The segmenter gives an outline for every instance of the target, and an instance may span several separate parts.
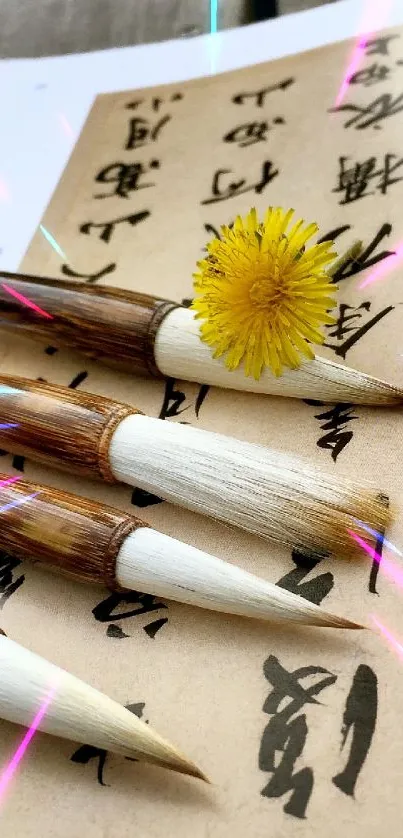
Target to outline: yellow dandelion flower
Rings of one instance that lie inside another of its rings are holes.
[[[192,307],[202,321],[200,329],[201,339],[213,348],[215,357],[225,356],[225,364],[229,370],[235,370],[243,361],[246,375],[259,379],[264,367],[269,367],[276,376],[282,375],[283,367],[299,368],[302,355],[312,360],[315,356],[309,343],[323,343],[324,337],[320,329],[321,325],[336,322],[327,312],[335,306],[334,294],[336,289],[324,267],[334,260],[336,253],[332,251],[333,243],[328,241],[306,247],[308,240],[319,231],[315,222],[305,227],[302,219],[289,228],[294,211],[270,207],[266,212],[263,223],[259,221],[256,210],[252,209],[244,219],[238,216],[232,229],[222,226],[222,239],[215,238],[207,245],[208,257],[198,263],[199,272],[194,275],[194,287],[196,294]]]

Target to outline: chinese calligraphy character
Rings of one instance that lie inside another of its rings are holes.
[[[158,504],[163,502],[163,499],[148,491],[135,487],[132,492],[131,499],[131,503],[132,505],[142,509],[154,505]]]
[[[366,56],[378,55],[389,56],[389,43],[393,40],[399,38],[399,35],[395,34],[391,35],[379,37],[366,41],[365,46]]]
[[[79,227],[80,233],[86,234],[90,234],[92,228],[99,229],[102,231],[99,238],[106,243],[110,241],[116,225],[127,222],[132,226],[135,226],[150,216],[150,212],[146,210],[140,212],[134,213],[127,216],[120,217],[107,222],[96,223],[94,222],[86,222]]]
[[[264,675],[273,688],[263,706],[263,711],[272,717],[264,730],[259,753],[259,769],[273,775],[261,793],[263,797],[278,798],[291,791],[289,799],[283,808],[285,813],[304,819],[313,788],[314,776],[312,768],[304,767],[294,773],[295,762],[302,755],[308,733],[308,728],[306,714],[300,712],[307,703],[319,706],[315,696],[335,682],[337,677],[321,666],[307,666],[288,672],[273,654],[264,663]],[[310,686],[305,687],[299,682],[322,676]],[[288,698],[290,699],[281,711],[278,707]]]
[[[390,69],[385,65],[379,64],[376,62],[368,67],[360,70],[353,74],[349,80],[349,85],[357,84],[361,84],[366,87],[368,87],[379,82],[383,81],[389,77]]]
[[[95,607],[92,612],[96,620],[102,623],[113,621],[117,621],[147,614],[163,609],[167,609],[167,605],[162,602],[158,601],[156,597],[152,595],[135,591],[131,591],[126,593],[112,593]],[[148,636],[153,639],[158,631],[169,621],[166,616],[148,624],[142,628]],[[123,632],[110,631],[108,628],[107,636],[121,639],[128,636]],[[134,605],[135,607],[123,612],[117,609],[121,606],[126,605]]]
[[[296,760],[302,756],[308,735],[307,714],[299,712],[307,705],[312,704],[318,708],[322,705],[314,698],[337,681],[337,676],[320,666],[307,666],[288,672],[273,654],[264,662],[264,674],[272,689],[263,706],[263,711],[272,717],[264,730],[259,753],[259,768],[272,775],[268,783],[261,793],[266,798],[279,798],[291,791],[291,793],[282,810],[298,818],[304,818],[314,785],[314,773],[312,767],[303,767],[294,773]],[[353,796],[358,778],[370,749],[377,718],[377,678],[372,669],[361,663],[356,670],[346,702],[343,717],[341,751],[349,738],[350,742],[349,752],[344,769],[332,778],[334,785],[347,795]],[[303,686],[301,682],[315,678],[312,686]],[[291,699],[280,709],[286,698]]]
[[[370,181],[377,178],[378,182],[376,188],[382,194],[386,194],[389,186],[403,179],[403,174],[399,177],[391,177],[403,164],[403,158],[397,159],[397,155],[387,153],[384,157],[384,165],[377,168],[377,162],[375,157],[371,157],[362,162],[358,162],[351,166],[347,166],[348,157],[340,157],[339,160],[340,167],[338,187],[333,190],[335,192],[344,192],[344,198],[338,203],[346,204],[375,193],[367,191]]]
[[[353,797],[357,780],[370,748],[376,724],[378,701],[377,678],[372,669],[368,665],[360,664],[355,673],[350,691],[346,701],[343,717],[341,750],[343,750],[348,736],[351,735],[350,752],[344,770],[333,777],[333,782],[342,792]]]
[[[189,409],[190,405],[180,409],[186,398],[186,394],[176,388],[176,379],[168,378],[165,385],[163,402],[158,419],[164,419],[178,416],[185,411]],[[199,392],[195,404],[195,412],[196,418],[198,418],[200,409],[208,393],[209,389],[209,385],[200,385]]]
[[[355,259],[349,259],[341,265],[339,269],[334,274],[332,278],[335,283],[339,282],[363,271],[390,256],[393,255],[393,251],[385,250],[376,255],[373,255],[378,246],[385,237],[389,236],[392,231],[392,224],[384,223],[371,241]],[[319,239],[319,243],[329,240],[334,241],[343,233],[347,230],[351,229],[351,225],[345,225],[330,231]]]
[[[100,183],[115,184],[113,192],[98,194],[93,197],[100,199],[116,196],[123,198],[129,198],[129,192],[151,187],[156,184],[149,182],[140,182],[147,172],[147,168],[142,162],[128,164],[124,163],[117,163],[109,165],[100,171],[94,180]],[[154,159],[150,161],[148,169],[156,169],[160,167],[160,162]]]
[[[88,372],[87,371],[83,371],[79,373],[78,373],[68,385],[69,390],[70,389],[75,389],[82,384],[84,380],[85,381],[88,376]]]
[[[15,579],[13,578],[13,572],[21,563],[21,561],[9,555],[4,551],[0,550],[0,609],[2,609],[11,595],[17,591],[23,583],[26,577],[22,574]]]
[[[103,778],[105,765],[108,754],[107,750],[88,745],[82,745],[74,752],[70,759],[73,762],[80,764],[86,765],[93,759],[98,759],[97,778],[99,785],[106,786],[110,784],[105,783]],[[124,705],[127,709],[141,719],[143,715],[145,703],[143,702]],[[131,761],[136,761],[134,758],[125,758]],[[149,723],[147,719],[145,723]]]
[[[217,238],[221,240],[221,230],[213,225],[209,223],[205,223],[204,228],[207,234],[210,236]],[[234,222],[231,222],[225,225],[232,229]],[[207,251],[207,246],[203,246],[203,251]]]
[[[325,423],[321,425],[321,430],[327,431],[317,442],[318,447],[331,450],[332,459],[336,462],[338,456],[341,452],[351,440],[354,432],[350,429],[346,430],[349,422],[359,418],[353,414],[353,405],[346,403],[339,403],[319,414],[315,414],[315,418]],[[324,402],[313,400],[305,400],[307,404],[315,406],[324,406]]]
[[[139,117],[133,117],[130,121],[128,138],[125,147],[126,150],[131,150],[140,148],[146,145],[150,141],[152,142],[157,140],[162,129],[171,119],[170,115],[166,115],[158,120],[154,125],[150,125],[149,120]]]
[[[320,574],[309,580],[301,584],[302,581],[325,557],[316,553],[310,553],[294,549],[292,552],[292,559],[296,567],[289,572],[276,583],[279,587],[301,596],[315,604],[320,605],[323,600],[330,592],[333,588],[334,584],[334,578],[332,573],[328,572]]]
[[[331,109],[330,112],[352,111],[355,114],[344,123],[345,129],[353,126],[358,130],[364,129],[370,126],[377,128],[381,127],[380,123],[384,120],[400,112],[403,108],[403,94],[398,95],[394,100],[391,94],[382,94],[365,107],[347,103]]]
[[[223,139],[225,142],[238,144],[240,148],[246,147],[255,143],[267,140],[267,134],[269,130],[269,125],[267,121],[256,122],[258,121],[242,124],[233,129],[226,134]],[[284,124],[284,119],[281,117],[277,117],[273,120],[273,124]]]
[[[362,325],[358,325],[365,312],[369,312],[371,307],[371,301],[366,301],[357,306],[352,306],[342,303],[339,304],[339,314],[336,323],[326,327],[328,330],[329,337],[334,337],[338,341],[344,341],[341,343],[323,343],[329,348],[333,349],[336,355],[340,356],[344,359],[347,353],[359,340],[395,307],[391,305],[386,307],[373,317]],[[343,340],[346,335],[350,336]]]
[[[288,78],[283,81],[275,85],[271,85],[254,92],[243,92],[232,97],[232,102],[239,105],[243,105],[248,99],[254,99],[257,107],[263,107],[267,95],[277,90],[281,90],[285,91],[288,87],[294,83],[295,79],[293,78]]]
[[[164,100],[157,97],[153,97],[151,105],[153,111],[158,112],[160,107],[164,102]],[[139,105],[144,103],[144,100],[138,99],[130,102],[124,106],[128,109],[133,110],[137,109]],[[171,96],[169,101],[173,102],[175,101],[179,101],[183,99],[183,93],[177,92]]]
[[[232,176],[232,170],[228,169],[218,169],[214,175],[212,186],[212,197],[206,199],[201,202],[203,204],[209,204],[235,197],[249,191],[254,191],[258,194],[262,193],[266,185],[272,181],[280,172],[272,168],[272,162],[266,160],[262,166],[262,172],[261,179],[255,184],[251,184],[247,185],[247,181],[243,178],[236,180],[229,179],[227,185],[224,185],[228,175]]]
[[[66,264],[61,265],[61,270],[63,274],[69,277],[80,278],[86,279],[88,283],[92,283],[113,272],[116,270],[117,264],[115,263],[110,263],[109,265],[97,272],[90,274],[81,274],[75,271]]]
[[[385,531],[379,531],[376,536],[376,541],[374,550],[376,558],[374,557],[372,562],[369,579],[368,589],[371,594],[379,595],[376,586],[379,570],[381,565],[385,534]],[[389,498],[383,494],[378,495],[378,500],[387,508],[389,505]]]

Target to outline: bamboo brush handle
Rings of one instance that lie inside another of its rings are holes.
[[[14,328],[17,323],[19,333],[41,341],[45,339],[56,345],[68,346],[90,357],[144,376],[162,377],[154,360],[154,340],[162,319],[179,304],[151,296],[115,288],[9,273],[0,271],[0,328]],[[10,291],[22,296],[48,315],[42,314],[13,295]]]
[[[17,423],[17,427],[0,429],[0,446],[16,454],[32,456],[34,460],[112,483],[117,483],[110,469],[108,454],[111,437],[118,424],[127,416],[140,412],[133,408],[96,395],[18,377],[0,375],[0,415],[2,424]]]
[[[116,557],[125,538],[136,528],[149,526],[135,517],[108,506],[42,485],[21,480],[12,484],[0,486],[1,543],[2,549],[19,558],[33,559],[79,581],[90,582],[106,585],[113,590],[120,589],[115,577]],[[0,474],[0,482],[8,480],[9,475]]]

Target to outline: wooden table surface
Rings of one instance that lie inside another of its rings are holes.
[[[31,57],[86,51],[151,42],[206,33],[210,31],[210,0],[0,0],[0,58]],[[252,0],[218,0],[219,6],[218,29],[224,29],[242,25],[251,21]],[[325,0],[277,0],[279,13],[286,13],[324,4]]]

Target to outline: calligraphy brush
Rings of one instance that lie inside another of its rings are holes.
[[[194,312],[183,306],[157,297],[109,287],[0,272],[0,328],[15,332],[16,324],[20,334],[41,341],[45,339],[57,345],[70,347],[92,358],[137,375],[152,377],[169,377],[232,389],[281,396],[318,399],[329,402],[345,402],[368,405],[397,405],[403,401],[403,390],[364,373],[317,356],[313,360],[303,362],[299,369],[286,369],[278,378],[266,367],[258,380],[246,375],[242,367],[229,371],[221,359],[213,357],[210,347],[201,340],[198,321]]]
[[[11,452],[29,456],[35,460],[114,483],[120,481],[157,494],[164,499],[258,535],[302,550],[349,555],[358,551],[352,532],[367,540],[369,530],[383,532],[390,518],[390,512],[384,496],[376,489],[315,468],[304,460],[252,444],[185,425],[148,417],[134,408],[99,396],[27,379],[0,375],[0,393],[1,405],[0,446]]]
[[[255,618],[337,628],[363,628],[357,624],[329,614],[303,598],[282,589],[232,565],[157,531],[138,519],[111,507],[44,486],[0,475],[2,548],[18,558],[31,559],[79,581],[105,584],[113,590],[134,589],[209,609]]]
[[[29,727],[33,726],[35,717],[35,727],[47,733],[107,750],[208,781],[204,774],[192,763],[150,727],[121,705],[76,677],[8,638],[4,632],[0,630],[0,718]]]

